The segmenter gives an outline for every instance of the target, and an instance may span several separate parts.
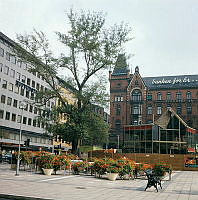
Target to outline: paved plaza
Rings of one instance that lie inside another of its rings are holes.
[[[142,179],[109,181],[104,177],[101,179],[86,175],[66,175],[62,174],[47,176],[24,171],[20,171],[20,176],[15,176],[15,171],[11,170],[9,164],[0,164],[0,200],[3,199],[3,194],[9,195],[30,197],[48,199],[65,200],[69,199],[76,200],[74,199],[83,200],[152,200],[198,200],[198,172],[186,171],[174,171],[172,177],[171,181],[166,180],[162,181],[162,189],[159,188],[159,192],[157,193],[153,186],[146,191],[144,191],[147,181]]]

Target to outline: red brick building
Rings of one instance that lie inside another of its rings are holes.
[[[122,139],[123,129],[124,125],[133,125],[148,124],[152,123],[158,119],[167,109],[172,108],[186,123],[188,125],[193,128],[198,129],[198,75],[185,75],[150,77],[142,77],[137,66],[135,69],[135,73],[131,74],[126,62],[126,59],[124,54],[119,55],[114,70],[109,72],[110,90],[110,98],[111,96],[110,110],[111,135],[120,135]]]

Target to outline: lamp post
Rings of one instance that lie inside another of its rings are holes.
[[[17,163],[16,170],[16,174],[14,175],[19,176],[19,172],[20,162],[20,152],[21,146],[20,142],[21,144],[22,130],[22,126],[23,112],[24,108],[25,110],[26,104],[25,102],[21,102],[19,106],[19,107],[21,110],[21,117],[20,126],[19,139],[18,152]]]

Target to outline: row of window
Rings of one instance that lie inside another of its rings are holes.
[[[22,134],[22,141],[27,141],[25,140],[30,139],[30,142],[38,143],[47,144],[52,144],[52,140],[45,138],[39,137],[35,137],[31,136],[31,137],[24,134]],[[19,135],[14,133],[7,130],[4,130],[0,132],[0,137],[4,139],[18,140],[17,141],[19,140]]]
[[[25,77],[27,76],[20,74],[22,73],[17,72],[13,69],[11,69],[7,66],[5,65],[4,67],[2,63],[0,63],[0,72],[2,72],[7,75],[10,75],[10,77],[15,78],[17,79],[15,80],[21,81],[23,83],[28,84],[26,85],[33,87],[31,88],[36,88],[39,92],[39,90],[44,91],[44,89],[46,90],[48,89],[43,87],[45,86],[38,84],[40,83],[36,83],[34,80],[30,80],[32,79]]]
[[[173,97],[171,93],[172,92],[167,92],[166,95],[166,100],[170,100],[174,99],[171,97]],[[186,94],[186,98],[187,100],[191,100],[192,98],[191,92],[189,91],[187,91]],[[176,100],[182,100],[182,94],[181,92],[177,92],[176,95]],[[157,98],[155,99],[159,100],[163,100],[163,97],[161,92],[158,92],[157,94]],[[147,100],[150,101],[152,100],[152,95],[150,92],[147,96]]]
[[[133,105],[132,110],[132,114],[136,115],[140,115],[141,113],[141,105],[137,104],[138,105]],[[189,103],[187,103],[186,106],[186,113],[188,114],[192,114],[192,105]],[[150,106],[147,106],[147,114],[150,115],[155,114],[153,113],[153,109],[152,105],[148,105]],[[179,104],[176,106],[176,110],[177,114],[182,114],[182,106],[183,105]],[[116,104],[116,115],[120,115],[121,113],[121,106],[120,104]],[[157,114],[160,115],[162,114],[162,106],[160,105],[158,106],[157,107]],[[169,109],[171,108],[171,105],[168,104],[166,108]]]
[[[11,62],[11,63],[15,64],[19,67],[25,69],[23,70],[27,70],[31,67],[28,67],[28,65],[20,60],[21,59],[17,60],[16,56],[8,52],[5,53],[4,49],[1,47],[0,48],[0,56],[2,57],[6,56],[5,57],[6,60]],[[41,76],[40,75],[40,74],[35,72],[31,72],[32,74],[43,80],[45,79]]]
[[[46,129],[49,125],[50,124],[45,124],[43,121],[42,124],[39,120],[25,117],[24,115],[23,117],[20,115],[18,115],[14,113],[11,113],[7,111],[5,112],[4,110],[0,110],[0,119],[4,119],[9,121],[11,120],[13,122],[22,123],[22,124],[36,127],[41,128],[45,128],[46,126]]]
[[[35,92],[31,91],[29,91],[29,90],[22,87],[17,86],[19,85],[13,85],[15,84],[5,81],[7,80],[2,80],[2,87],[3,89],[7,89],[12,92],[16,92],[14,93],[19,94],[22,96],[24,96],[29,99],[34,100],[35,98]],[[54,105],[54,102],[48,101],[46,102],[46,106],[51,107],[51,108],[54,107],[55,103]],[[1,79],[0,81],[1,83]]]
[[[47,118],[51,117],[48,111],[44,111],[38,108],[37,107],[30,104],[26,104],[26,107],[23,109],[26,111],[30,111],[28,112],[33,113],[37,115],[37,114],[41,116],[42,114],[42,116]],[[1,95],[0,103],[5,104],[9,105],[7,106],[12,106],[16,108],[19,108],[20,106],[21,101],[19,101],[16,99],[10,98],[12,97],[7,97],[7,101],[6,98],[6,96],[5,95]]]

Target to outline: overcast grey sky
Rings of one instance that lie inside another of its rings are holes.
[[[0,31],[12,39],[15,39],[16,33],[31,32],[35,28],[44,31],[48,36],[55,52],[57,51],[55,31],[63,32],[67,30],[66,15],[66,11],[72,7],[78,10],[82,9],[87,10],[102,11],[107,13],[107,24],[119,23],[123,21],[131,26],[134,39],[127,46],[127,52],[130,54],[135,54],[135,56],[129,60],[129,64],[133,71],[137,64],[140,68],[140,72],[142,76],[182,75],[185,74],[198,74],[198,0],[0,0]]]

